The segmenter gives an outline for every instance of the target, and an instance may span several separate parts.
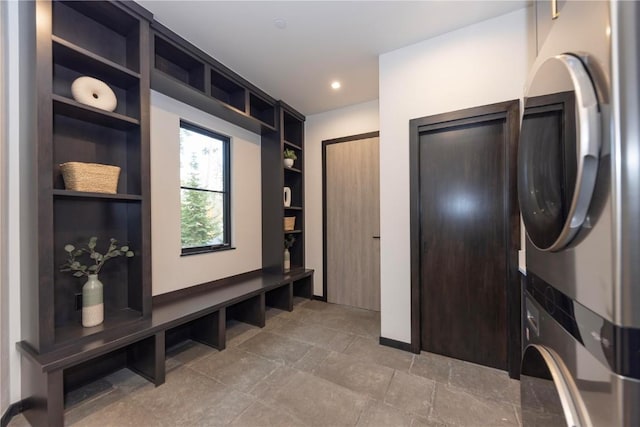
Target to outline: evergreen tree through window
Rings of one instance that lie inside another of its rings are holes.
[[[188,123],[181,121],[180,128],[180,173],[181,195],[181,246],[183,255],[214,251],[230,247],[230,233],[229,154],[230,138]]]

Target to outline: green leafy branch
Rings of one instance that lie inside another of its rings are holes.
[[[108,249],[105,254],[100,253],[95,250],[97,243],[97,237],[91,237],[85,247],[77,248],[71,244],[64,245],[64,249],[68,254],[67,262],[60,267],[60,272],[71,272],[73,276],[77,277],[88,276],[92,274],[98,274],[106,262],[110,259],[122,256],[130,258],[134,256],[134,252],[129,249],[126,245],[118,247],[117,239],[111,238]],[[94,264],[89,265],[83,264],[80,258],[87,254]]]

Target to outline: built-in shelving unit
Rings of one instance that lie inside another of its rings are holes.
[[[292,271],[303,269],[305,265],[304,244],[305,237],[304,228],[304,116],[283,102],[279,102],[276,111],[278,119],[278,130],[262,137],[262,147],[263,241],[263,267],[278,272],[284,271],[284,241],[288,234],[296,239],[290,250],[290,262]],[[290,149],[294,151],[297,158],[291,168],[284,166],[284,149]],[[295,217],[295,229],[290,231],[284,231],[284,217]],[[289,187],[291,191],[291,206],[285,207],[283,201],[283,187]]]
[[[39,281],[23,292],[23,307],[33,307],[24,312],[33,319],[23,324],[25,341],[39,352],[76,345],[104,334],[115,334],[124,325],[149,315],[151,308],[150,257],[149,153],[149,24],[144,9],[116,2],[38,1],[36,5],[37,33],[35,62],[38,102],[36,107],[37,127],[33,164],[38,183],[37,200],[37,263]],[[76,278],[59,270],[66,260],[65,244],[83,245],[93,236],[98,237],[98,250],[113,238],[128,245],[136,252],[133,258],[116,260],[105,265],[99,276],[104,285],[105,322],[95,328],[84,328],[76,301],[86,278]],[[72,161],[118,165],[121,170],[116,194],[90,193],[66,190],[59,164]],[[77,102],[72,98],[71,85],[79,76],[89,76],[104,81],[114,92],[118,100],[115,112],[107,111]]]
[[[153,54],[153,66],[151,74],[151,87],[155,90],[258,134],[276,131],[276,101],[268,95],[214,59],[159,23],[153,22],[152,26]]]
[[[31,249],[36,279],[21,281],[22,340],[17,346],[22,355],[22,393],[29,398],[25,414],[32,425],[64,425],[64,394],[124,365],[160,386],[165,380],[165,344],[183,333],[223,350],[225,315],[263,326],[266,304],[292,311],[294,295],[311,298],[313,290],[313,270],[304,269],[304,116],[284,103],[277,101],[154,20],[151,14],[133,1],[56,1],[40,0],[30,4],[34,26],[22,30],[36,35],[35,52],[24,52],[32,60],[25,75],[34,79],[28,90],[28,115],[33,118],[32,138],[25,138],[25,165],[20,184],[28,207],[23,221],[30,225],[23,247]],[[261,135],[263,269],[182,290],[152,308],[150,218],[150,88]],[[104,322],[96,327],[82,328],[78,298],[85,280],[59,271],[66,260],[65,244],[84,246],[93,235],[98,238],[98,251],[104,250],[111,237],[128,246],[136,253],[133,258],[122,257],[106,264],[99,274],[104,286]],[[121,168],[115,194],[67,190],[59,166],[68,162],[100,163]],[[80,76],[90,76],[105,82],[114,92],[118,102],[114,111],[107,111],[75,101],[70,86]],[[284,241],[288,234],[297,240],[291,250],[291,270],[284,271]],[[292,148],[298,157],[292,168],[284,168],[283,151]],[[292,205],[284,208],[283,187],[291,187]],[[295,229],[284,231],[284,216],[295,216]]]

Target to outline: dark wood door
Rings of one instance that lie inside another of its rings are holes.
[[[423,350],[502,369],[507,369],[507,289],[509,261],[508,240],[509,224],[508,169],[506,161],[509,152],[505,114],[490,115],[447,122],[419,129],[420,277],[421,346]]]

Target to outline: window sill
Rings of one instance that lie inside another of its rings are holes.
[[[180,254],[181,257],[186,256],[197,255],[224,251],[231,250],[235,250],[236,248],[232,246],[221,246],[217,247],[208,247],[195,249],[191,250],[188,252],[184,253],[184,252]]]

